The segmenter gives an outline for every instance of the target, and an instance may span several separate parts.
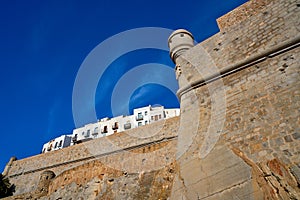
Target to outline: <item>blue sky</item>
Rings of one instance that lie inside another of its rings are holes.
[[[2,171],[11,156],[15,156],[20,159],[40,153],[43,144],[49,140],[63,134],[71,133],[75,126],[72,111],[72,92],[78,70],[90,52],[99,44],[110,37],[126,30],[143,27],[161,27],[171,29],[184,28],[192,32],[197,41],[201,41],[218,32],[216,19],[246,1],[242,0],[213,0],[207,1],[197,0],[176,1],[178,0],[166,1],[157,0],[147,1],[133,0],[129,1],[113,0],[80,0],[60,0],[32,1],[2,0],[0,4],[0,59],[1,63],[0,84],[1,97],[0,102],[0,119],[1,129],[0,152],[0,170]],[[111,64],[100,79],[96,92],[94,107],[98,118],[107,117],[112,117],[111,101],[112,91],[124,73],[129,72],[133,67],[147,63],[160,63],[173,69],[174,65],[169,58],[168,52],[155,49],[141,49],[122,55]],[[166,107],[179,107],[178,100],[168,88],[158,84],[145,84],[134,91],[128,104],[130,112],[134,108],[154,104],[160,104]],[[113,53],[118,49],[107,49]],[[127,103],[120,101],[120,107]],[[124,41],[124,45],[130,41]]]

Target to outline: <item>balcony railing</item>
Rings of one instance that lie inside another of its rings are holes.
[[[144,120],[143,119],[143,115],[139,115],[136,117],[136,121]]]
[[[77,141],[77,136],[76,136],[72,137],[73,144],[74,143],[78,142]]]
[[[118,125],[113,125],[112,128],[112,130],[117,130],[118,129]]]
[[[98,131],[95,131],[91,134],[94,135],[98,135]]]

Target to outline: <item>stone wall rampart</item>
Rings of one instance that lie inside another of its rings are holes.
[[[178,160],[180,176],[174,184],[176,188],[170,199],[299,199],[300,171],[300,136],[299,132],[300,116],[299,108],[300,88],[300,4],[296,1],[272,0],[261,11],[225,28],[219,33],[190,49],[176,60],[176,66],[180,69],[178,94],[181,100],[181,120],[187,112],[191,116],[196,116],[200,113],[198,119],[199,123],[197,135],[193,136],[193,142],[185,154]],[[182,142],[179,138],[190,137],[190,131],[179,132],[178,143]],[[194,124],[190,121],[185,120],[184,124],[188,127]],[[195,105],[199,106],[195,110]]]
[[[178,199],[300,199],[300,162],[299,158],[300,152],[300,65],[299,61],[300,55],[300,4],[298,0],[253,0],[218,20],[221,32],[192,48],[176,60],[178,76],[181,111],[180,122],[178,117],[103,138],[94,140],[58,151],[36,156],[11,163],[8,174],[12,183],[16,185],[18,194],[34,191],[40,175],[44,169],[53,171],[57,176],[50,185],[50,193],[45,199],[51,196],[55,199],[86,196],[98,196],[116,199],[151,199],[150,193],[157,194],[166,189],[163,198]],[[166,186],[159,185],[157,189],[150,188],[155,176],[160,183],[167,182]],[[163,178],[153,175],[165,167],[167,173]],[[109,167],[116,172],[108,172],[109,179],[101,177]],[[133,195],[133,187],[137,194],[144,194],[143,198]],[[238,17],[243,11],[247,12],[239,18]],[[183,147],[189,147],[181,153]],[[176,158],[176,167],[172,166]],[[96,190],[93,185],[97,185]]]
[[[267,5],[273,1],[274,0],[251,0],[226,14],[216,20],[221,31],[225,30],[230,27],[239,24],[243,21],[248,19],[248,18],[261,12],[266,12],[266,5]]]
[[[197,85],[205,83],[205,81],[209,81],[225,74],[230,73],[238,68],[242,68],[246,66],[251,65],[255,62],[274,56],[274,53],[286,50],[284,49],[300,42],[300,21],[298,20],[300,17],[300,8],[295,0],[287,1],[280,0],[278,1],[273,1],[265,7],[266,12],[262,12],[252,16],[238,24],[230,27],[224,31],[213,36],[186,52],[182,58],[182,63],[191,63],[191,67],[183,68],[181,69],[187,80],[186,85],[181,87],[178,92],[179,96],[186,90],[192,86],[197,88]],[[215,66],[215,70],[208,70],[211,66]]]
[[[124,132],[115,134],[102,138],[100,138],[83,143],[68,147],[60,150],[38,155],[20,160],[17,160],[13,162],[8,173],[11,183],[16,185],[16,194],[20,194],[33,191],[41,173],[45,170],[52,170],[57,175],[65,171],[88,162],[98,159],[104,159],[107,165],[111,162],[116,162],[116,159],[126,160],[127,152],[134,151],[141,148],[154,145],[158,143],[169,141],[171,142],[177,138],[178,121],[178,117],[168,119]],[[111,161],[108,159],[113,158]]]

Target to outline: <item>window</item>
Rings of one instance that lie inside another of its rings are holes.
[[[58,142],[56,142],[54,148],[57,148]]]
[[[77,135],[76,133],[74,137],[72,137],[72,140],[74,144],[77,142]]]
[[[112,127],[113,130],[117,130],[118,128],[118,122],[115,122],[113,126]]]
[[[145,116],[147,116],[148,112],[146,110],[145,112]]]
[[[82,134],[83,135],[86,133],[83,131]]]
[[[143,117],[142,112],[139,112],[137,118],[136,116],[136,120],[143,120]]]
[[[126,122],[128,123],[124,124],[124,128],[125,130],[130,129],[131,129],[131,123],[130,122]]]
[[[63,146],[62,145],[62,140],[60,140],[58,148],[59,147]]]
[[[151,120],[154,120],[154,116],[151,116]]]
[[[91,136],[90,135],[90,130],[87,130],[86,138],[87,137]]]
[[[142,126],[142,122],[138,122],[138,126]]]
[[[158,119],[158,115],[155,115],[155,121],[159,120]]]
[[[161,114],[159,114],[159,119],[161,119]]]
[[[104,126],[103,129],[102,133],[107,133],[107,126]]]
[[[148,121],[146,119],[145,124],[148,124]]]
[[[93,134],[93,135],[97,135],[98,133],[98,127],[95,127]]]

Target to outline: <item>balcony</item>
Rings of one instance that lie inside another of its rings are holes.
[[[98,131],[95,131],[91,134],[94,135],[98,135]]]
[[[136,122],[137,121],[143,120],[143,115],[139,114],[136,118]]]
[[[73,137],[72,138],[73,143],[76,143],[77,141],[77,135],[76,135]]]
[[[101,131],[102,134],[107,133],[108,133],[107,125],[106,127],[105,125]]]
[[[87,131],[84,135],[85,138],[89,138],[90,136],[90,130],[87,130]]]
[[[99,129],[97,126],[92,133],[93,137],[94,136],[98,135]]]
[[[118,122],[114,122],[116,123],[112,126],[112,130],[116,130],[120,127],[118,127]]]

